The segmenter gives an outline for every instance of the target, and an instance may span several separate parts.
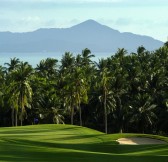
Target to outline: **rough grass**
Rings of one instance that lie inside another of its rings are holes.
[[[166,137],[150,135],[134,134],[118,134],[106,135],[103,133],[90,129],[82,127],[66,125],[36,125],[30,126],[4,128],[0,128],[0,161],[37,161],[41,161],[76,162],[113,162],[111,161],[118,162],[168,162],[168,144],[162,145],[119,145],[115,140],[119,138],[126,137],[146,137],[160,139],[168,142],[168,138]]]

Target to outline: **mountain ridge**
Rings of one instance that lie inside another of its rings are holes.
[[[93,20],[88,20],[68,28],[41,28],[31,32],[16,33],[8,32],[0,32],[0,52],[39,52],[46,51],[51,52],[80,51],[85,48],[89,48],[92,52],[113,52],[120,48],[124,48],[131,52],[135,51],[138,47],[143,45],[147,50],[154,50],[162,46],[164,43],[151,37],[135,34],[128,32],[121,32],[117,30],[111,28],[105,25],[103,25]]]

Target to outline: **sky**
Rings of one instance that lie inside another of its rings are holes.
[[[156,39],[160,40],[164,42],[168,40],[168,0],[0,0],[0,31],[23,32],[32,31],[36,30],[40,28],[67,28],[87,20],[92,19],[104,25],[106,25],[121,32],[131,32],[137,34],[150,36]]]

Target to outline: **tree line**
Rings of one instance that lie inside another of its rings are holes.
[[[110,57],[100,59],[98,62],[92,61],[93,55],[90,50],[86,48],[79,54],[74,56],[72,52],[65,52],[60,61],[54,58],[48,58],[42,61],[34,68],[27,62],[20,61],[18,58],[12,58],[10,62],[0,67],[0,126],[13,126],[35,124],[35,118],[40,124],[50,123],[63,124],[61,123],[80,125],[96,129],[107,133],[126,132],[145,133],[160,134],[164,135],[168,134],[168,45],[166,42],[164,46],[154,51],[148,51],[142,46],[138,47],[136,53],[129,53],[123,48],[117,50],[115,54]]]

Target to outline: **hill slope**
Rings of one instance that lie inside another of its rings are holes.
[[[168,156],[168,145],[137,145],[135,146],[119,145],[115,140],[122,137],[132,137],[138,135],[128,134],[122,134],[106,135],[100,132],[86,128],[76,126],[64,125],[37,125],[33,126],[28,126],[12,128],[0,128],[0,161],[48,161],[71,162],[100,162],[104,161],[108,162],[112,161],[127,162],[141,162],[139,161],[148,162],[159,162],[157,161],[167,162]],[[154,136],[157,138],[162,138],[168,141],[167,137],[162,137]]]
[[[57,28],[47,29],[41,29],[31,32],[22,33],[0,32],[0,52],[41,52],[45,51],[52,52],[61,52],[70,51],[75,52],[80,51],[85,48],[89,48],[94,52],[113,52],[117,50],[117,48],[124,48],[131,52],[136,50],[137,47],[143,45],[146,49],[151,50],[157,49],[163,45],[163,42],[159,41],[147,36],[143,36],[130,33],[121,33],[118,31],[108,27],[100,24],[93,20],[89,20],[74,26],[70,28],[61,29]]]

